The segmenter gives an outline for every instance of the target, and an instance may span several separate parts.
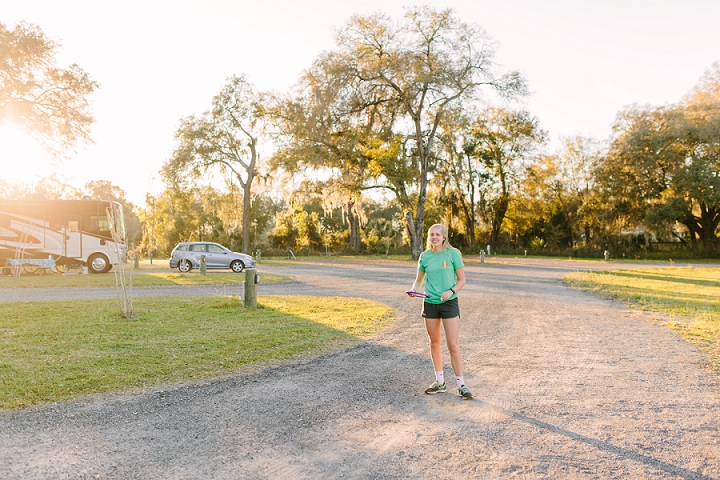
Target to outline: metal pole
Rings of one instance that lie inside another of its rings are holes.
[[[248,268],[245,272],[245,295],[244,304],[245,308],[256,308],[257,306],[256,283],[259,279],[257,275],[257,270],[253,268]]]
[[[484,264],[484,260],[485,254],[483,250],[481,250],[480,255],[481,259],[479,260],[481,260],[481,264]]]

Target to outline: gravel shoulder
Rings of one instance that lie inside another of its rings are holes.
[[[466,380],[477,399],[463,402],[453,393],[429,396],[421,392],[433,379],[426,338],[419,315],[420,302],[402,295],[414,278],[414,265],[408,262],[358,263],[269,264],[260,270],[294,276],[295,281],[257,286],[259,295],[289,294],[359,296],[386,303],[397,310],[397,320],[389,330],[342,352],[197,384],[172,385],[143,392],[95,397],[28,410],[0,412],[0,478],[470,478],[720,478],[720,387],[707,369],[704,355],[677,334],[654,322],[651,315],[567,287],[560,279],[564,273],[585,268],[608,268],[605,264],[585,265],[571,261],[517,261],[467,265],[468,286],[459,295],[462,315],[461,347],[465,358]],[[446,377],[453,378],[445,351]]]

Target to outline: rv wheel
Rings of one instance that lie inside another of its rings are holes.
[[[92,273],[104,273],[110,270],[111,265],[108,259],[105,255],[99,253],[95,253],[90,256],[87,263],[89,271]]]
[[[54,267],[53,272],[62,274],[68,271],[68,266],[65,264],[56,264],[55,269]]]
[[[22,266],[25,273],[32,274],[37,274],[40,269],[41,268],[37,265],[27,264]]]

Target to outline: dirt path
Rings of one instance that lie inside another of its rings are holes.
[[[464,402],[453,393],[427,397],[421,390],[433,380],[426,339],[418,314],[420,303],[401,294],[413,281],[414,265],[403,263],[262,266],[267,272],[294,275],[296,282],[260,286],[259,294],[305,294],[362,296],[389,304],[399,311],[396,324],[377,338],[337,354],[198,385],[180,385],[127,396],[112,396],[48,406],[35,410],[0,413],[0,478],[544,478],[720,478],[720,389],[703,366],[704,357],[677,334],[651,321],[650,316],[566,287],[559,277],[579,267],[577,263],[539,261],[467,266],[468,285],[461,293],[462,324],[461,343],[465,355],[466,379],[477,400]],[[448,358],[445,374],[452,379]]]

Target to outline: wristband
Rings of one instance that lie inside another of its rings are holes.
[[[452,288],[448,289],[454,294],[456,294],[456,291]]]

